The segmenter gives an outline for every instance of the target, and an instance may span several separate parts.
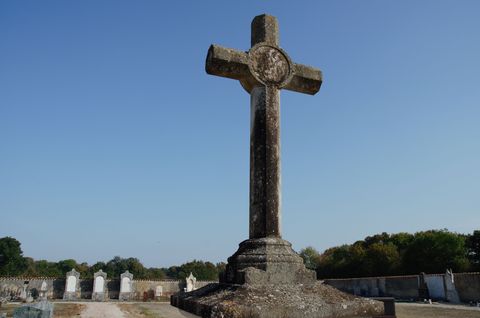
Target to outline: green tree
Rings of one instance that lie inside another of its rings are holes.
[[[163,269],[159,268],[152,268],[154,267],[146,269],[147,273],[145,278],[150,279],[163,279],[167,276],[166,275]]]
[[[222,264],[218,267],[210,262],[206,262],[197,260],[193,260],[193,261],[185,263],[180,266],[172,266],[166,270],[168,277],[178,279],[185,279],[191,272],[198,280],[217,280],[219,273],[219,268],[222,268]]]
[[[147,270],[140,261],[136,258],[123,258],[119,256],[115,256],[112,260],[108,261],[103,269],[107,273],[108,277],[115,278],[119,278],[121,274],[127,270],[134,275],[134,277],[142,279],[147,278]]]
[[[220,275],[226,271],[226,263],[224,262],[220,262],[216,264],[216,268],[219,275]]]
[[[299,254],[302,258],[307,269],[316,270],[320,261],[320,256],[319,252],[313,247],[309,246],[301,250]]]
[[[317,269],[317,276],[320,278],[339,278],[352,276],[356,276],[356,269],[353,267],[355,263],[354,259],[358,258],[358,254],[357,257],[352,257],[352,250],[350,245],[342,245],[340,246],[327,249],[322,255],[321,255]],[[354,252],[359,253],[363,248],[358,245],[354,248],[359,251]]]
[[[422,272],[433,273],[442,273],[447,269],[452,269],[457,272],[461,272],[467,270],[469,266],[465,245],[465,237],[445,230],[432,230],[428,231],[415,233],[413,240],[406,250],[403,259],[403,269],[405,274],[414,274]]]
[[[60,273],[59,277],[60,276],[63,277],[65,276],[67,272],[71,271],[72,269],[79,270],[79,267],[76,261],[72,259],[65,259],[67,260],[62,260],[58,262],[57,263],[57,267]]]
[[[385,232],[367,237],[363,240],[358,241],[351,245],[344,245],[328,249],[320,256],[317,269],[317,276],[323,278],[333,278],[414,274],[422,272],[441,273],[450,268],[457,272],[468,270],[471,264],[478,264],[480,237],[479,231],[469,236],[450,232],[446,230],[432,230],[413,234],[405,233],[389,234]]]
[[[467,252],[467,254],[471,264],[471,270],[478,271],[480,271],[480,230],[475,230],[473,233],[466,238]]]
[[[84,277],[85,278],[93,278],[94,274],[100,270],[101,270],[105,271],[106,265],[106,263],[101,261],[96,263],[91,266],[90,267],[88,271]]]
[[[38,260],[40,261],[35,261],[34,264],[36,275],[46,277],[62,277],[62,272],[57,263],[53,262],[49,262],[45,260]]]
[[[363,271],[362,276],[382,276],[395,274],[397,269],[400,267],[400,256],[396,246],[392,243],[383,243],[383,241],[379,241],[372,244],[367,248],[363,262]]]
[[[22,274],[26,269],[26,262],[21,249],[21,243],[14,238],[10,237],[4,237],[0,239],[0,276],[17,276]]]

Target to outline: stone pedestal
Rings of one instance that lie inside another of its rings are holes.
[[[273,284],[312,284],[316,279],[316,273],[305,268],[303,260],[298,254],[294,252],[289,242],[280,238],[273,237],[269,238],[250,239],[241,242],[236,253],[229,258],[224,277],[221,277],[221,282],[232,284],[248,284],[252,285]]]
[[[205,318],[297,318],[370,317],[395,317],[384,314],[384,303],[347,294],[316,280],[316,273],[305,268],[302,258],[292,249],[290,243],[280,238],[271,237],[269,238],[251,239],[243,241],[236,253],[229,258],[225,273],[220,278],[220,284],[211,284],[192,292],[182,292],[172,296],[171,301],[172,305]]]

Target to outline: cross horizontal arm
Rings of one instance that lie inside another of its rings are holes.
[[[211,45],[208,51],[206,63],[206,72],[209,74],[224,77],[240,80],[244,79],[250,76],[249,66],[248,65],[248,53],[215,45]]]
[[[294,63],[293,68],[293,76],[289,83],[283,89],[314,95],[318,92],[322,83],[322,72],[318,69],[313,67],[300,64]]]

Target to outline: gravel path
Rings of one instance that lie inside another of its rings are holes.
[[[146,309],[151,313],[155,315],[154,317],[171,318],[200,318],[197,316],[189,313],[172,306],[168,303],[145,303],[143,304],[139,304],[139,306]]]
[[[419,303],[412,303],[396,302],[396,306],[412,307],[429,308],[438,308],[451,309],[460,310],[479,311],[480,313],[480,307],[456,304],[436,303],[431,304]]]
[[[439,304],[435,303],[431,305],[427,304],[409,303],[396,303],[396,313],[398,318],[480,318],[480,310],[476,307],[472,307],[459,305]]]
[[[87,306],[82,312],[80,316],[82,318],[126,318],[123,312],[118,308],[116,304],[112,303],[104,302],[106,303],[98,302],[84,302],[86,303],[81,303]]]

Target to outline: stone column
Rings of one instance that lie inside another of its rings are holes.
[[[281,189],[280,156],[280,111],[279,90],[268,86],[255,86],[251,92],[251,124],[250,147],[250,218],[249,239],[267,237],[281,237],[280,226]]]

